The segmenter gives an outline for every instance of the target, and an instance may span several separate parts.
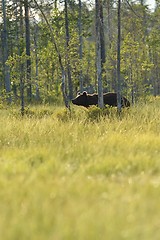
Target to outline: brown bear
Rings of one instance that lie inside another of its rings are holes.
[[[77,97],[73,99],[72,98],[72,103],[76,105],[83,106],[87,108],[92,105],[98,105],[98,94],[88,94],[88,93],[84,91],[83,93],[78,93]],[[112,92],[108,92],[110,93],[105,93],[103,94],[104,100],[104,104],[107,105],[114,107],[118,106],[117,105],[117,94]],[[122,96],[121,99],[121,103],[122,107],[130,107],[130,103],[126,98]]]

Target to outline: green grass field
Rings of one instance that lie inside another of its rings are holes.
[[[82,107],[72,107],[73,111],[71,117],[66,114],[63,108],[44,106],[31,108],[27,115],[22,118],[18,113],[18,108],[10,109],[1,108],[0,121],[0,235],[3,240],[102,240],[160,240],[160,234],[160,116],[160,99],[157,98],[130,108],[122,112],[122,116],[120,120],[113,109],[108,115],[101,117],[97,120]]]

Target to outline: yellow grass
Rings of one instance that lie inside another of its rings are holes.
[[[18,112],[18,108],[12,109],[1,109],[0,125],[0,235],[3,240],[34,239],[41,240],[60,240],[64,239],[89,240],[119,240],[124,239],[159,240],[160,232],[160,220],[159,216],[160,206],[160,99],[154,99],[146,103],[140,104],[122,112],[121,120],[117,116],[114,109],[107,115],[99,118],[98,120],[92,119],[86,110],[80,107],[73,107],[71,116],[66,115],[63,108],[41,106],[30,109],[30,113],[22,119]]]

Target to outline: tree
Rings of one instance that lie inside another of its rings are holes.
[[[121,33],[120,65],[118,68],[117,42],[117,10],[113,1],[105,0],[102,5],[102,0],[97,0],[95,5],[90,8],[88,3],[81,0],[77,2],[65,0],[65,2],[60,3],[63,8],[58,7],[59,2],[54,0],[39,1],[33,0],[34,1],[2,0],[5,4],[6,12],[7,42],[8,46],[4,48],[4,23],[0,22],[1,32],[2,38],[0,42],[0,48],[1,54],[3,49],[8,52],[7,65],[9,62],[9,68],[11,87],[10,92],[14,97],[11,101],[17,101],[21,95],[21,105],[24,110],[24,100],[27,95],[40,95],[42,101],[44,102],[61,100],[62,95],[64,99],[65,105],[69,107],[70,92],[74,92],[78,90],[80,85],[80,91],[86,90],[92,93],[98,89],[100,100],[104,91],[117,91],[117,79],[118,69],[120,69],[121,91],[133,99],[133,103],[140,96],[154,92],[155,95],[159,94],[159,64],[160,60],[159,49],[159,7],[156,8],[155,12],[150,12],[145,5],[138,2],[131,3],[121,2],[121,22],[123,25],[123,30]],[[0,74],[4,76],[4,61],[1,56],[0,61]],[[1,86],[2,92],[6,91],[5,81],[1,82]],[[106,64],[105,61],[106,48],[107,51]],[[38,21],[34,21],[38,14]],[[24,87],[28,87],[26,91],[24,93]],[[71,81],[69,84],[69,76],[71,76]],[[72,84],[72,91],[69,89]],[[3,19],[2,13],[0,18]],[[96,15],[96,24],[95,21],[95,13]],[[95,38],[95,30],[97,34]]]
[[[25,27],[26,33],[25,37],[26,41],[26,51],[27,59],[26,63],[27,67],[27,96],[29,101],[31,101],[32,96],[32,92],[31,77],[31,61],[30,44],[30,28],[29,11],[29,5],[28,0],[24,0],[25,16]]]
[[[4,75],[5,88],[7,95],[7,99],[10,104],[11,101],[11,89],[10,76],[9,67],[6,63],[8,59],[8,53],[9,55],[8,48],[8,35],[7,26],[6,9],[6,0],[2,0],[2,4],[3,18],[3,31],[2,35],[3,49],[3,59]]]
[[[160,33],[160,27],[159,29],[160,23],[160,1],[158,0],[156,2],[156,6],[155,11],[156,12],[152,13],[152,19],[151,29],[149,34],[148,41],[150,49],[150,56],[151,62],[153,65],[151,78],[151,82],[153,89],[153,95],[155,96],[160,95],[160,37],[159,39]]]
[[[34,0],[35,3],[37,7],[40,11],[46,22],[48,28],[49,28],[53,44],[55,48],[55,50],[58,56],[58,59],[61,70],[62,78],[61,87],[64,101],[66,108],[68,108],[70,111],[70,106],[66,95],[66,91],[65,78],[65,70],[63,66],[61,55],[58,49],[57,42],[56,44],[55,38],[53,32],[52,26],[49,23],[42,9],[38,4],[36,0]]]
[[[117,45],[117,105],[118,111],[120,114],[121,110],[121,77],[120,73],[121,69],[120,68],[121,52],[120,53],[121,49],[121,0],[118,0],[118,9],[117,13],[118,14],[117,16],[118,24],[118,28]]]
[[[38,58],[38,24],[35,23],[34,30],[34,40],[35,56],[35,63],[36,75],[35,73],[36,77],[35,75],[36,83],[36,100],[39,100],[40,98],[39,91],[38,76],[38,69],[39,71],[38,66],[39,63]]]
[[[103,95],[103,91],[102,74],[102,52],[101,35],[101,4],[102,4],[101,0],[96,0],[95,4],[96,6],[96,60],[97,72],[98,90],[98,106],[101,108],[105,107],[104,106]]]
[[[79,51],[80,67],[79,79],[80,89],[81,94],[83,91],[83,83],[82,68],[82,4],[81,0],[79,0],[79,13],[78,22],[79,38]]]
[[[67,0],[65,0],[65,25],[66,41],[66,51],[67,49],[66,55],[66,59],[67,67],[66,67],[67,69],[68,83],[69,96],[69,100],[71,100],[73,97],[73,88],[72,84],[71,71],[70,67],[69,52],[69,45],[70,39],[69,28],[68,13],[68,9]]]
[[[99,19],[100,23],[99,21],[100,27],[99,25],[100,29],[100,36],[101,52],[101,61],[102,71],[104,74],[104,65],[106,60],[106,56],[105,43],[104,29],[104,25],[103,10],[103,2],[100,0],[99,3]]]
[[[123,39],[121,46],[121,80],[122,84],[121,85],[125,94],[129,94],[132,100],[132,103],[135,103],[139,96],[143,96],[149,93],[151,89],[150,82],[150,77],[153,76],[153,64],[151,60],[150,54],[150,50],[148,38],[146,34],[146,25],[144,25],[144,21],[143,17],[144,13],[144,10],[141,5],[133,4],[127,6],[126,11],[121,14],[123,25],[122,39]],[[148,28],[149,30],[151,22],[149,20],[149,14],[146,8],[146,16]]]

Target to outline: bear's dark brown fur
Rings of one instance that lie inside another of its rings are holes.
[[[98,105],[98,94],[87,94],[87,92],[82,92],[84,93],[79,93],[76,98],[72,99],[72,103],[76,105],[87,107],[87,108],[92,105]],[[105,93],[103,94],[104,100],[104,104],[107,105],[115,107],[117,106],[117,95],[116,93],[108,92],[110,93]],[[130,103],[126,98],[122,96],[121,99],[121,103],[122,107],[130,107]]]

